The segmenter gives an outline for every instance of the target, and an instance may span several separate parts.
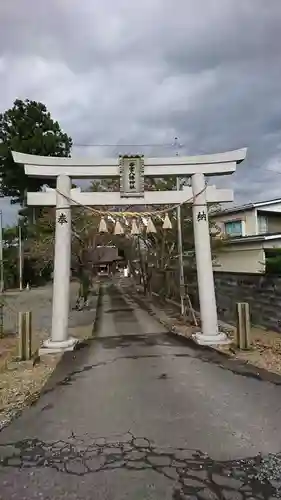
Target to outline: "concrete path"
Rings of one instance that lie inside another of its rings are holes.
[[[281,459],[278,454],[281,449],[281,389],[279,385],[236,374],[223,364],[206,361],[205,350],[186,345],[163,330],[162,326],[129,299],[125,299],[113,286],[107,285],[102,300],[102,310],[98,325],[98,337],[88,346],[74,353],[67,353],[40,401],[0,434],[0,500],[66,499],[71,500],[119,500],[152,499],[167,500],[208,499],[265,499],[276,498],[276,486],[281,476]],[[265,457],[256,457],[261,452]]]

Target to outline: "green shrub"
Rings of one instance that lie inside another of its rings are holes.
[[[275,249],[273,250],[267,250],[265,251],[266,263],[266,273],[269,274],[280,274],[281,276],[281,249]]]

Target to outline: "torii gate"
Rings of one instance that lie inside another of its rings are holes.
[[[211,345],[227,343],[228,339],[224,333],[219,333],[212,263],[210,235],[208,218],[207,203],[233,202],[233,190],[218,189],[214,186],[205,187],[205,176],[232,174],[236,169],[236,164],[245,160],[247,148],[218,154],[185,157],[155,158],[146,158],[140,155],[106,159],[82,159],[39,156],[13,152],[14,162],[24,164],[26,175],[44,178],[57,178],[57,190],[49,189],[44,192],[27,193],[27,204],[33,206],[56,206],[56,219],[52,322],[51,336],[44,344],[44,352],[54,352],[73,349],[77,340],[68,336],[68,326],[70,287],[71,232],[71,205],[78,204],[93,206],[101,205],[108,206],[128,205],[128,199],[130,205],[183,204],[186,200],[193,199],[192,203],[195,247],[199,295],[202,331],[194,336],[199,344]],[[144,192],[144,176],[162,178],[166,176],[191,177],[191,187],[186,187],[181,191]],[[79,189],[71,189],[71,178],[120,178],[120,192],[83,192]],[[133,172],[133,183],[131,177]]]

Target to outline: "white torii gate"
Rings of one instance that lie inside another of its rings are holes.
[[[27,193],[27,204],[33,206],[56,206],[56,219],[52,322],[51,336],[44,344],[45,352],[53,352],[73,349],[77,340],[68,336],[68,326],[70,287],[71,232],[71,205],[79,204],[91,206],[102,205],[106,206],[131,205],[180,204],[192,198],[195,247],[202,331],[194,336],[198,343],[208,345],[228,343],[227,335],[219,333],[212,262],[207,203],[233,202],[233,191],[218,189],[214,186],[205,187],[205,176],[232,174],[236,169],[236,164],[242,162],[246,156],[247,148],[224,153],[189,157],[147,158],[137,155],[106,159],[85,159],[46,157],[13,152],[14,162],[24,164],[26,175],[44,178],[57,178],[57,190],[49,189],[45,192]],[[181,191],[144,192],[144,177],[162,177],[168,176],[191,177],[192,187],[186,187]],[[71,189],[71,178],[120,178],[121,192],[83,192],[79,189]],[[135,169],[135,181],[130,185],[130,168]]]

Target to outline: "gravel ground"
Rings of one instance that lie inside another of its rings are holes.
[[[21,292],[17,291],[8,292],[4,294],[4,333],[17,333],[18,312],[32,311],[32,319],[34,332],[49,332],[51,327],[52,305],[52,286],[51,284],[44,287],[36,288],[29,290],[30,291],[25,290]],[[81,314],[81,312],[71,309],[69,319],[69,326],[71,327],[80,326],[81,324],[86,324],[89,320],[89,314]],[[72,282],[71,285],[70,308],[74,307],[76,300],[79,286],[77,282]]]

